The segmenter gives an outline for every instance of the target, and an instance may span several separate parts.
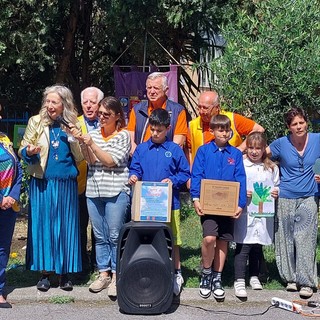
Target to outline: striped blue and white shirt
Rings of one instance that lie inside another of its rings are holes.
[[[90,198],[103,197],[114,197],[123,191],[129,194],[131,189],[127,186],[129,170],[128,167],[128,162],[131,145],[130,136],[128,130],[123,130],[118,133],[106,141],[102,136],[100,129],[90,131],[90,134],[94,142],[104,151],[110,154],[116,165],[113,167],[104,166],[99,160],[93,164],[89,164],[89,168],[87,178],[86,196]]]

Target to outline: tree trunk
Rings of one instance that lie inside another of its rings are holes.
[[[64,44],[64,49],[62,54],[57,72],[56,79],[56,83],[63,83],[66,81],[68,74],[70,70],[70,62],[74,52],[75,36],[77,28],[80,7],[82,0],[73,0],[71,5],[70,12],[65,35]]]
[[[87,88],[85,87],[91,86],[91,82],[89,68],[91,64],[90,61],[90,57],[89,55],[90,49],[91,29],[92,9],[93,3],[92,5],[92,0],[86,0],[85,2],[84,0],[83,17],[84,28],[83,33],[83,42],[82,63],[82,86],[81,84],[82,89]]]

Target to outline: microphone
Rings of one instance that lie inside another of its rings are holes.
[[[68,122],[63,118],[63,115],[62,117],[61,115],[57,117],[56,120],[57,121],[62,124],[64,125],[69,129],[71,129],[71,127],[70,127]]]

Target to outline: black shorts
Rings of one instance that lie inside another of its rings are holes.
[[[203,215],[205,216],[201,216],[201,221],[203,232],[203,237],[210,236],[216,236],[218,239],[228,241],[233,241],[234,219],[234,218],[228,216],[208,215]]]

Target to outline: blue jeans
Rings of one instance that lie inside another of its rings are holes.
[[[124,192],[122,192],[114,197],[87,198],[87,202],[88,210],[96,242],[95,249],[96,247],[96,261],[99,272],[107,271],[116,272],[117,248],[119,232],[121,228],[126,221],[130,203],[129,200],[129,196]]]

